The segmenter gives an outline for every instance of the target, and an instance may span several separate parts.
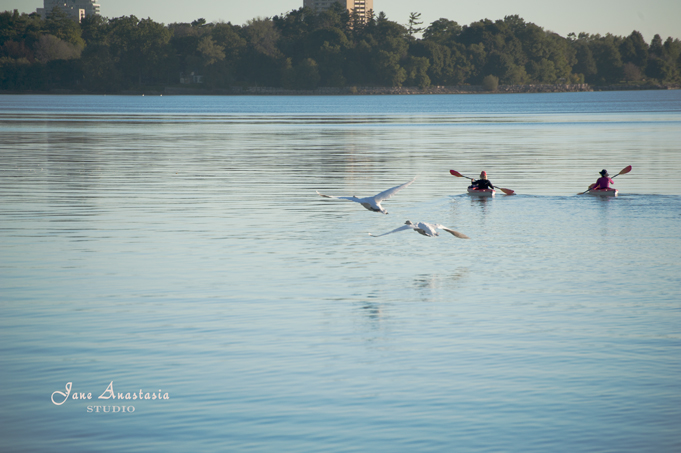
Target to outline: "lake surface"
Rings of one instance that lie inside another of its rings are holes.
[[[493,95],[297,97],[0,96],[0,381],[3,393],[0,415],[0,451],[168,451],[605,452],[679,452],[681,439],[681,91]],[[317,194],[368,196],[413,179],[417,181],[383,204],[390,215],[369,212],[356,203],[321,198]],[[466,194],[467,179],[451,177],[450,168],[474,177],[485,169],[494,185],[515,190],[518,195],[479,199]],[[408,220],[443,224],[471,237],[464,241],[446,233],[431,239],[408,230],[374,239]],[[630,164],[634,170],[615,179],[617,199],[580,195],[605,167],[613,176]]]

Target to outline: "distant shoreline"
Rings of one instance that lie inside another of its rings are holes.
[[[452,86],[431,86],[426,88],[412,87],[323,87],[312,90],[296,90],[273,87],[233,87],[229,89],[208,89],[196,87],[171,87],[130,90],[124,90],[117,92],[89,92],[59,89],[47,91],[32,91],[0,90],[0,94],[42,94],[65,95],[193,95],[258,95],[281,96],[301,95],[314,96],[347,95],[419,95],[442,94],[502,94],[525,93],[551,93],[574,92],[661,90],[670,90],[681,89],[681,85],[665,84],[593,86],[586,84],[529,84],[527,85],[499,85],[496,91],[486,91],[482,86],[474,85]]]

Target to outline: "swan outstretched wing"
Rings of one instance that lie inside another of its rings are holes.
[[[415,178],[410,181],[406,183],[389,189],[382,192],[378,194],[373,197],[376,202],[380,202],[387,199],[391,198],[394,194],[413,183],[416,178]]]
[[[458,238],[465,239],[470,239],[469,237],[464,234],[446,227],[442,225],[439,224],[435,226],[437,227],[437,228],[445,231],[450,233],[456,237]]]
[[[355,202],[359,202],[359,199],[355,197],[345,197],[331,196],[323,194],[319,193],[321,192],[316,191],[319,196],[326,198],[330,198],[335,199],[346,200]]]
[[[369,234],[370,236],[375,237],[379,237],[387,235],[393,233],[409,229],[413,229],[413,226],[411,225],[404,225],[400,227],[389,232],[378,235],[374,235],[370,233]]]

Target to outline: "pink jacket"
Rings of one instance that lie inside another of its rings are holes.
[[[606,189],[610,188],[610,184],[614,184],[614,180],[609,177],[604,177],[606,176],[599,178],[596,183],[596,186],[594,186],[594,189]]]

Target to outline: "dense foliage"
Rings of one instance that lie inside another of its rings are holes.
[[[451,20],[440,19],[421,29],[418,14],[413,12],[406,26],[390,20],[382,13],[364,23],[337,3],[335,8],[318,13],[306,8],[291,11],[286,15],[254,19],[241,26],[224,23],[207,23],[204,19],[167,25],[131,16],[109,19],[99,16],[87,17],[79,24],[55,9],[45,21],[35,14],[0,13],[0,90],[44,90],[63,89],[102,92],[179,85],[181,76],[186,83],[200,83],[207,88],[227,88],[233,86],[261,86],[303,89],[350,86],[414,86],[479,84],[492,82],[507,85],[538,83],[571,83],[610,84],[654,82],[677,83],[681,80],[681,40],[669,38],[664,42],[657,34],[648,45],[637,30],[627,37],[580,34],[562,37],[514,15],[497,21],[483,20],[462,26]]]

